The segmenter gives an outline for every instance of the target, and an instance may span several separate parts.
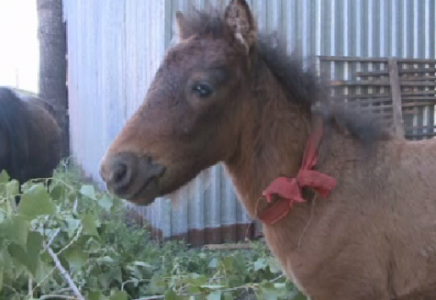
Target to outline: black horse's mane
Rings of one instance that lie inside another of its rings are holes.
[[[310,60],[305,61],[309,63],[304,67],[305,60],[295,53],[288,54],[286,39],[277,34],[266,34],[262,33],[258,36],[255,54],[255,60],[264,62],[287,92],[289,100],[300,105],[310,111],[315,103],[319,104],[317,112],[322,115],[328,124],[336,124],[345,128],[356,138],[363,141],[371,141],[386,137],[389,135],[374,116],[369,114],[364,114],[355,107],[342,105],[338,106],[330,99],[328,89],[326,84],[327,80],[318,76],[313,64],[309,64]],[[215,38],[234,38],[230,29],[225,20],[223,9],[210,7],[204,10],[199,10],[192,8],[185,15],[184,29],[199,36],[207,36]]]

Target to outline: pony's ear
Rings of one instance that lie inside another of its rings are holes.
[[[175,16],[176,18],[176,27],[178,38],[181,40],[187,39],[191,34],[186,21],[185,17],[181,11],[177,11]]]
[[[251,49],[255,42],[257,34],[256,24],[255,23],[254,18],[248,4],[245,0],[232,0],[226,9],[225,14],[225,19],[227,24],[233,31],[236,39],[246,48],[247,52]]]

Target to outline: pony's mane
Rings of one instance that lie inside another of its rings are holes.
[[[288,55],[287,47],[285,39],[280,38],[273,34],[261,34],[258,39],[258,56],[266,64],[277,80],[286,91],[288,100],[298,104],[307,110],[322,116],[327,124],[332,125],[337,125],[348,130],[352,136],[361,141],[368,142],[389,137],[389,133],[381,126],[380,119],[376,115],[368,113],[363,113],[358,107],[337,102],[331,99],[329,95],[328,79],[317,75],[315,64],[307,58],[306,62],[303,57],[296,52]]]
[[[0,87],[0,128],[6,135],[9,139],[10,150],[12,159],[10,163],[14,169],[18,169],[20,165],[26,164],[28,159],[28,153],[27,138],[28,130],[30,127],[30,117],[26,105],[12,89],[5,87]]]
[[[318,103],[316,112],[324,118],[327,124],[335,124],[347,129],[353,137],[366,142],[388,137],[389,133],[380,125],[379,120],[372,114],[364,114],[357,107],[344,104],[337,106],[330,98],[326,80],[317,75],[315,65],[309,59],[305,60],[295,52],[291,54],[288,53],[286,39],[275,33],[271,34],[259,33],[257,41],[257,46],[254,52],[254,62],[264,62],[287,93],[288,99],[308,110],[313,112],[313,104]],[[235,39],[225,20],[223,7],[218,8],[209,6],[206,10],[199,10],[192,7],[189,12],[185,14],[184,30],[201,37],[208,37],[230,39]]]

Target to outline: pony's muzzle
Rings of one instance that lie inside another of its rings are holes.
[[[149,156],[141,157],[129,152],[124,152],[113,156],[109,155],[104,159],[100,167],[100,175],[105,182],[108,189],[116,195],[123,198],[130,200],[141,197],[144,194],[156,193],[155,189],[157,189],[157,181],[160,175],[162,175],[165,169],[164,167],[153,162],[153,161]]]

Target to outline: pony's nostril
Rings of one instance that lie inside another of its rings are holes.
[[[120,163],[116,166],[115,166],[111,176],[111,181],[113,181],[115,183],[119,183],[123,181],[126,177],[127,173],[127,167],[125,164],[121,163]]]
[[[120,192],[125,192],[129,189],[133,179],[132,172],[133,165],[128,163],[121,157],[116,161],[114,162],[111,169],[110,178],[110,182],[115,191]]]

